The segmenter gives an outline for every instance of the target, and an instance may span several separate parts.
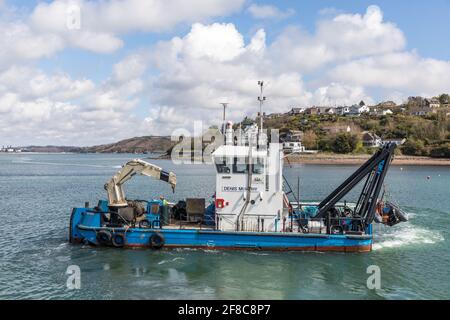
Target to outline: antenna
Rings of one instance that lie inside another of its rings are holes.
[[[260,109],[259,113],[260,117],[260,127],[259,129],[261,133],[263,129],[263,118],[262,107],[263,103],[266,99],[267,98],[263,96],[263,91],[264,81],[258,81],[258,86],[260,86],[260,95],[258,98],[258,100],[260,105]]]
[[[229,103],[223,102],[224,103],[220,103],[223,107],[223,119],[222,130],[222,134],[226,133],[225,132],[226,122],[226,109]]]

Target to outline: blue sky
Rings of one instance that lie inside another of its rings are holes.
[[[215,22],[230,22],[235,24],[241,32],[249,38],[249,33],[257,27],[266,28],[268,42],[288,25],[292,24],[300,26],[313,33],[316,21],[328,15],[322,11],[362,13],[372,4],[378,5],[383,11],[385,20],[394,22],[407,36],[407,48],[416,49],[421,55],[434,58],[448,60],[450,56],[450,42],[448,38],[450,34],[450,0],[434,0],[430,1],[416,0],[380,0],[376,1],[358,0],[326,0],[302,1],[288,0],[286,1],[257,1],[258,4],[274,5],[283,10],[294,9],[296,13],[286,19],[278,20],[263,20],[255,19],[245,10],[230,16],[214,19]],[[160,40],[166,40],[178,34],[188,33],[190,24],[184,24],[171,31],[156,34],[138,33],[124,37],[127,46],[112,56],[100,56],[79,50],[67,50],[57,56],[42,62],[42,66],[47,69],[62,68],[78,74],[90,73],[91,77],[101,79],[108,73],[112,64],[131,50],[152,44]],[[38,1],[22,1],[7,1],[12,4],[19,5],[31,10]],[[73,65],[74,60],[80,61],[83,65]]]
[[[4,49],[0,54],[0,137],[17,144],[29,143],[90,144],[109,142],[134,135],[153,134],[168,134],[179,128],[189,129],[196,119],[211,125],[219,118],[217,103],[226,99],[236,107],[229,112],[233,121],[254,113],[254,96],[257,92],[256,81],[263,78],[268,84],[267,112],[282,112],[296,105],[334,105],[355,103],[362,99],[374,104],[383,100],[393,100],[399,103],[410,95],[434,96],[450,89],[450,0],[419,1],[387,0],[370,1],[330,0],[303,1],[197,0],[186,1],[182,0],[89,0],[21,1],[0,0],[0,44]],[[68,30],[66,26],[66,10],[75,4],[81,11],[81,29]],[[95,134],[88,130],[81,132],[74,130],[81,125],[97,126],[106,126]]]
[[[376,1],[358,0],[335,0],[291,1],[257,1],[258,4],[274,5],[283,10],[294,9],[295,13],[287,18],[278,20],[266,19],[262,20],[253,18],[248,12],[244,10],[230,16],[216,18],[213,22],[227,22],[234,23],[247,39],[251,37],[251,32],[257,27],[265,28],[269,42],[284,28],[289,25],[298,25],[313,33],[317,20],[339,12],[364,13],[368,6],[376,4],[383,10],[385,20],[394,22],[407,35],[407,49],[415,49],[423,56],[446,60],[450,59],[450,24],[450,0],[434,0],[430,1],[416,0],[380,0]],[[189,31],[191,24],[181,24],[173,30],[161,33],[147,33],[139,32],[122,37],[126,43],[125,47],[114,54],[107,56],[94,54],[81,50],[67,50],[41,62],[41,66],[47,70],[65,70],[75,75],[89,75],[91,79],[101,80],[108,74],[113,63],[134,49],[145,47],[161,40],[166,40]],[[8,3],[32,10],[38,1],[30,1],[26,0],[16,1],[8,0]],[[80,62],[75,64],[74,61]]]

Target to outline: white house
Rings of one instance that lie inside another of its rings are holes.
[[[346,106],[340,106],[336,108],[336,114],[340,115],[344,115],[349,113],[350,111],[350,107]]]
[[[439,100],[435,98],[431,98],[431,99],[426,98],[425,100],[424,98],[424,103],[423,107],[427,107],[432,109],[435,108],[439,108],[440,106],[440,102]]]
[[[382,141],[383,146],[384,145],[390,143],[395,143],[397,146],[402,145],[406,142],[406,139],[402,138],[404,139],[398,138],[400,139],[387,139]]]
[[[287,153],[300,153],[305,151],[305,147],[303,146],[302,145],[300,141],[286,141],[288,142],[283,142],[283,151]]]
[[[306,109],[305,107],[295,107],[291,109],[288,113],[288,115],[296,115],[304,113]]]
[[[362,141],[364,146],[367,147],[378,147],[382,146],[383,142],[381,138],[374,133],[366,132],[364,134],[363,132]]]
[[[388,115],[392,115],[393,113],[393,111],[389,109],[382,109],[384,110],[379,110],[377,114],[380,115],[384,115],[382,116]]]
[[[363,113],[367,113],[371,110],[370,109],[367,105],[354,105],[350,107],[349,114],[352,115],[359,115]]]

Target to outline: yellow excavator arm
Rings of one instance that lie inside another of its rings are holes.
[[[176,175],[172,172],[167,172],[157,166],[140,159],[135,159],[126,163],[104,186],[108,196],[109,205],[118,207],[127,206],[127,202],[123,190],[123,184],[137,174],[140,174],[167,182],[172,186],[172,190],[175,191],[176,181]]]

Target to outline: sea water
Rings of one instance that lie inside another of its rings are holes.
[[[391,228],[374,224],[375,237],[373,251],[369,253],[325,253],[303,252],[282,253],[260,252],[233,252],[210,250],[188,250],[156,251],[141,249],[117,249],[68,244],[68,225],[72,207],[83,206],[86,200],[95,205],[99,199],[106,199],[104,184],[125,162],[138,156],[123,154],[0,154],[0,299],[335,299],[450,299],[450,249],[449,234],[450,212],[450,167],[417,166],[391,167],[386,180],[386,194],[409,213],[410,221]],[[167,184],[139,176],[124,187],[129,198],[150,199],[164,195],[170,202],[189,197],[204,197],[210,200],[214,192],[214,167],[206,165],[176,165],[168,160],[149,160],[165,169],[176,171],[178,184],[174,195]],[[358,166],[314,165],[295,165],[285,167],[285,175],[302,200],[321,200],[355,170]],[[380,267],[381,289],[367,288],[368,267],[373,265]],[[69,266],[78,266],[80,271],[79,290],[67,287]],[[346,198],[353,202],[358,192],[353,192]],[[299,176],[301,189],[296,189]]]

